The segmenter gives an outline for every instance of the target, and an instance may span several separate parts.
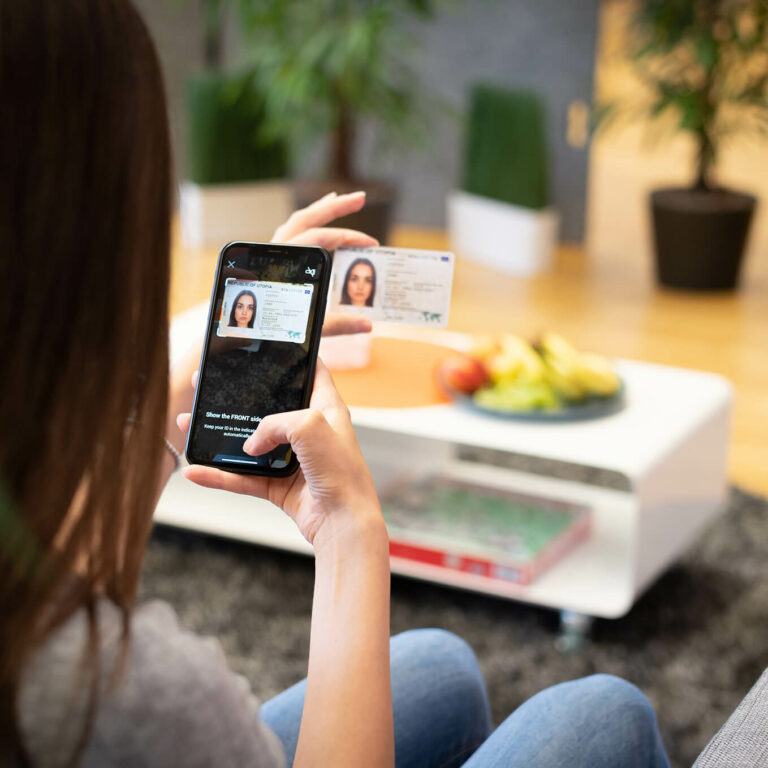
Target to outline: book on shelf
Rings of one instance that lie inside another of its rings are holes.
[[[589,535],[592,511],[586,506],[520,493],[505,489],[477,485],[447,477],[434,477],[416,484],[403,486],[382,497],[382,507],[390,538],[390,554],[395,557],[497,580],[528,585]]]

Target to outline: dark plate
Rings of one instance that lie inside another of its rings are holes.
[[[519,421],[542,422],[568,422],[601,418],[612,415],[622,410],[626,404],[626,396],[625,382],[621,380],[620,387],[614,395],[603,397],[594,396],[580,402],[563,401],[560,408],[553,410],[502,411],[481,406],[476,403],[472,396],[454,391],[451,394],[456,404],[479,413],[501,418]]]

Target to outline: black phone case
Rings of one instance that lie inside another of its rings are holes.
[[[295,454],[291,452],[291,459],[285,468],[262,468],[244,465],[223,467],[217,463],[195,459],[190,452],[190,442],[197,415],[198,400],[200,385],[203,377],[206,355],[213,327],[212,318],[215,306],[215,300],[225,254],[231,246],[265,246],[304,250],[312,248],[322,253],[325,265],[323,278],[320,282],[313,326],[313,335],[310,342],[307,384],[302,395],[301,409],[309,405],[313,388],[320,341],[324,319],[331,274],[331,257],[326,250],[318,246],[297,246],[279,243],[262,243],[242,241],[232,241],[223,246],[219,256],[211,297],[207,319],[206,334],[200,361],[198,381],[195,391],[192,414],[185,447],[185,457],[189,463],[212,467],[228,472],[279,478],[292,476],[300,466]]]

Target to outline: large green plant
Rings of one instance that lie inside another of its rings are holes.
[[[672,112],[676,115],[679,130],[690,133],[697,144],[695,187],[704,190],[714,189],[713,168],[721,143],[737,132],[755,131],[762,135],[768,135],[768,0],[640,0],[631,27],[631,53],[638,72],[650,89],[652,96],[650,110],[653,117]]]
[[[466,138],[462,188],[470,193],[533,209],[545,208],[548,202],[547,177],[547,154],[544,109],[541,99],[536,93],[479,84],[472,87]]]
[[[432,16],[434,0],[239,0],[239,12],[248,51],[253,57],[254,83],[264,97],[272,135],[330,136],[330,156],[327,169],[328,177],[349,181],[359,178],[354,163],[358,120],[369,117],[384,126],[389,137],[413,138],[419,93],[414,72],[405,55],[412,44],[406,34],[404,21],[410,16],[424,19]]]
[[[187,128],[188,176],[196,184],[212,184],[285,178],[288,174],[289,160],[286,142],[277,139],[269,141],[260,135],[265,119],[263,102],[253,90],[247,75],[204,72],[190,79],[187,85],[187,106],[188,124]]]
[[[223,71],[222,40],[225,12],[230,10],[231,0],[199,0],[203,30],[204,71],[190,78],[187,87],[187,135],[188,175],[191,180],[199,184],[210,184],[285,178],[289,166],[287,144],[282,137],[269,138],[264,135],[265,113],[264,98],[254,86],[251,71],[230,73]]]

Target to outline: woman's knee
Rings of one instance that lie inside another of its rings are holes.
[[[549,687],[533,696],[509,716],[470,760],[467,766],[503,765],[508,768],[562,765],[581,765],[599,768],[621,765],[667,768],[667,762],[659,736],[652,708],[646,697],[633,685],[617,677],[601,674]]]
[[[617,676],[606,674],[597,674],[553,686],[534,696],[532,702],[540,699],[537,704],[548,710],[558,710],[572,717],[577,713],[579,718],[593,723],[600,722],[607,726],[612,724],[617,728],[641,740],[653,737],[657,734],[657,726],[655,714],[651,703],[642,691],[631,683]]]
[[[391,657],[393,666],[397,664],[417,665],[424,667],[429,667],[446,675],[451,676],[467,685],[478,685],[484,687],[482,676],[476,656],[467,642],[457,635],[443,629],[427,628],[406,631],[393,637],[391,641]]]
[[[477,661],[473,651],[466,641],[458,635],[446,630],[438,628],[411,629],[391,637],[391,648],[394,655],[405,649],[409,655],[422,654],[430,658],[447,658],[460,665],[466,665],[470,667],[477,667]]]
[[[639,717],[655,721],[655,716],[653,708],[647,697],[637,686],[622,678],[608,674],[596,674],[565,684],[573,686],[575,696],[593,702],[608,712],[617,709],[635,714]]]
[[[440,629],[422,629],[405,632],[392,638],[391,645],[392,692],[395,723],[397,765],[460,765],[487,738],[491,729],[490,710],[484,682],[475,655],[467,643],[456,635]]]
[[[461,637],[445,630],[429,628],[406,631],[393,637],[391,643],[391,658],[393,685],[399,679],[406,678],[410,687],[420,685],[432,691],[432,696],[463,700],[467,707],[476,709],[483,720],[490,722],[489,707],[485,685],[478,662],[472,649]]]

